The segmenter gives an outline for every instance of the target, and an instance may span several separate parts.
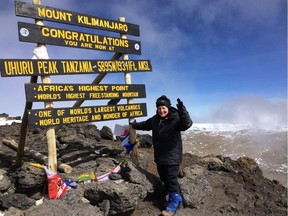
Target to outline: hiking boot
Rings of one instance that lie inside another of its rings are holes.
[[[168,205],[166,206],[166,210],[162,211],[162,215],[165,216],[171,216],[175,214],[176,212],[176,211],[183,201],[183,199],[181,195],[179,194],[171,193],[169,194]]]

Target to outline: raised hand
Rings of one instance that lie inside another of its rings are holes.
[[[178,97],[177,102],[177,107],[178,109],[182,107],[183,107],[183,103]]]

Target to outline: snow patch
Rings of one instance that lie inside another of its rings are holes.
[[[0,126],[3,125],[10,125],[14,122],[16,123],[20,123],[23,121],[19,120],[6,120],[8,119],[4,117],[0,117]]]

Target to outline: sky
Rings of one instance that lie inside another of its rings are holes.
[[[247,123],[261,126],[278,125],[287,125],[287,0],[281,0],[184,0],[121,0],[96,0],[92,1],[86,0],[41,0],[42,5],[63,9],[109,19],[116,20],[120,17],[125,17],[127,22],[140,25],[140,37],[127,35],[128,39],[141,41],[142,49],[141,55],[128,54],[130,60],[150,59],[152,66],[152,72],[143,72],[131,73],[132,84],[145,84],[146,90],[146,99],[134,99],[135,103],[146,103],[148,116],[135,119],[141,121],[156,114],[155,100],[165,94],[171,101],[172,105],[176,106],[177,98],[181,99],[189,112],[194,123]],[[1,27],[0,42],[0,59],[14,58],[31,59],[35,43],[20,42],[18,38],[17,21],[33,23],[33,18],[15,17],[14,0],[1,1],[0,10]],[[30,81],[30,77],[0,77],[0,113],[7,113],[11,116],[22,116],[25,108],[25,97],[24,84]],[[114,53],[101,51],[46,45],[50,59],[111,59]],[[51,83],[91,83],[98,74],[89,75],[51,76]],[[122,73],[108,74],[100,84],[124,84],[124,78]],[[95,123],[101,129],[105,124],[113,129],[115,124],[127,124],[128,119]],[[84,102],[83,106],[92,106],[105,105],[108,100]],[[54,108],[71,107],[75,102],[54,102]],[[92,31],[85,28],[72,27],[68,25],[58,24],[59,28],[72,29],[79,29],[79,31]],[[33,103],[33,108],[38,109],[44,108],[43,102]],[[55,26],[55,23],[44,21],[46,26]],[[106,31],[97,30],[97,34],[108,35]],[[119,103],[127,103],[123,98]],[[116,38],[120,33],[113,33]],[[21,0],[30,3],[33,1]]]

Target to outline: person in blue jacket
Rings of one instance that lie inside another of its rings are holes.
[[[148,131],[152,130],[152,138],[154,150],[154,159],[157,165],[157,170],[161,180],[164,184],[169,196],[168,203],[165,210],[161,213],[164,215],[169,215],[169,213],[175,213],[183,199],[181,195],[178,180],[179,169],[182,161],[183,150],[181,132],[186,130],[191,127],[193,123],[188,112],[180,99],[177,99],[177,109],[171,106],[170,99],[163,95],[157,99],[156,103],[157,111],[155,115],[145,121],[131,123],[133,128],[137,130],[144,130]]]

